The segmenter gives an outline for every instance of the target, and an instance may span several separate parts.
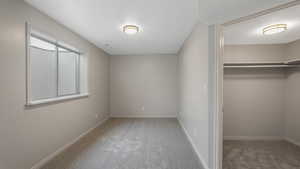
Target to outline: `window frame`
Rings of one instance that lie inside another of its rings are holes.
[[[85,94],[81,91],[80,84],[82,79],[81,74],[81,58],[83,54],[83,53],[75,49],[71,49],[74,47],[68,47],[68,45],[62,42],[60,42],[43,34],[37,33],[37,30],[33,31],[31,26],[30,24],[26,22],[26,77],[26,106],[31,106],[48,103],[62,101],[72,99],[80,98],[89,96],[88,92],[88,88]],[[57,65],[56,72],[56,95],[55,97],[47,98],[43,99],[33,100],[32,96],[31,71],[31,55],[30,51],[31,45],[31,37],[33,37],[51,44],[55,46],[56,50],[56,67]],[[76,66],[75,70],[76,76],[75,84],[76,86],[76,90],[74,93],[70,94],[60,95],[59,92],[59,48],[72,52],[76,54],[77,54],[76,61]]]

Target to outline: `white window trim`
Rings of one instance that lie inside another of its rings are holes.
[[[34,101],[31,101],[25,105],[30,106],[31,106],[43,104],[58,102],[68,100],[83,98],[87,97],[90,95],[87,93],[85,94],[77,94],[66,96],[59,97],[46,99],[42,99]]]
[[[43,104],[58,102],[62,101],[75,99],[84,98],[89,96],[89,94],[88,92],[84,93],[80,93],[80,89],[78,89],[79,93],[70,95],[60,96],[53,98],[34,100],[33,102],[31,92],[32,94],[31,81],[31,71],[30,67],[31,65],[30,46],[30,40],[32,32],[32,29],[30,24],[26,22],[26,102],[25,106],[31,106]],[[63,43],[59,42],[52,42],[52,40],[48,40],[51,42],[59,46],[75,52],[80,54],[80,55],[84,54],[80,52],[64,46]],[[80,79],[76,79],[79,81],[80,83]],[[79,87],[78,85],[80,84],[77,84],[78,88]],[[85,79],[88,80],[88,78]],[[49,38],[44,38],[47,39]],[[80,66],[79,69],[80,71]]]

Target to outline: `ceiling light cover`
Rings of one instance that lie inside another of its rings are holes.
[[[125,32],[127,34],[131,35],[135,34],[139,32],[139,27],[134,25],[127,25],[123,26],[123,32]]]
[[[270,35],[279,33],[283,32],[287,30],[287,24],[276,24],[268,26],[263,29],[263,34],[266,35]]]

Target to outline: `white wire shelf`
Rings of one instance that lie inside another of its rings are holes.
[[[284,62],[269,62],[251,63],[226,63],[224,64],[224,68],[287,68],[296,67],[300,67],[300,59],[294,59],[296,60],[291,60]]]

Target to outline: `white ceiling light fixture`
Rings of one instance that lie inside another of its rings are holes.
[[[126,25],[124,26],[123,27],[123,32],[127,34],[132,35],[137,34],[139,31],[139,27],[135,25]]]
[[[268,26],[264,28],[263,29],[263,34],[266,35],[270,35],[279,33],[283,32],[287,30],[287,24],[275,24],[273,25]]]

